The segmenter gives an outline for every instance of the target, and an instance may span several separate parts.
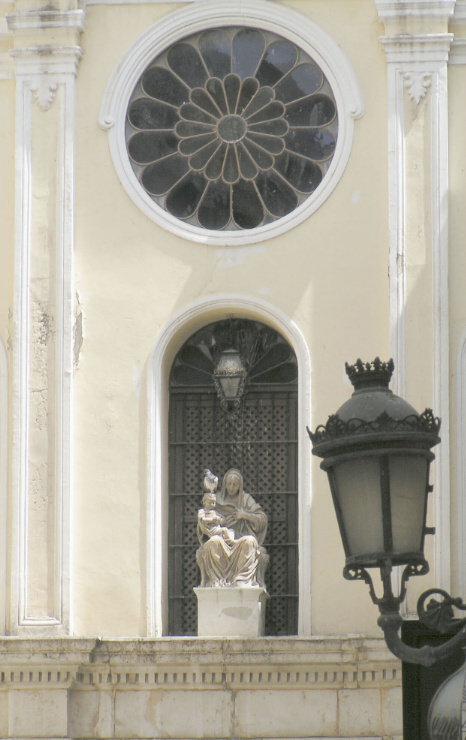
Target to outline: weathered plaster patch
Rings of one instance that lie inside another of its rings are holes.
[[[250,246],[239,247],[233,248],[229,247],[216,250],[216,253],[218,260],[217,266],[221,268],[229,268],[239,266],[244,264],[245,257],[246,257],[252,254],[260,254],[265,252],[265,245],[252,245]]]
[[[49,368],[51,360],[50,354],[53,350],[55,329],[55,321],[54,316],[50,313],[48,305],[44,302],[31,298],[31,318],[30,322],[31,342],[31,391],[33,392],[46,390],[49,385]]]
[[[48,313],[42,312],[40,316],[38,327],[38,340],[42,345],[46,345],[52,332],[52,325],[53,321]]]

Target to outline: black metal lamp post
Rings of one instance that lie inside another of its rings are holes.
[[[420,415],[405,401],[391,392],[388,387],[394,367],[393,360],[385,363],[376,358],[371,364],[359,360],[352,366],[346,365],[346,371],[355,389],[351,398],[333,415],[313,433],[308,430],[313,446],[313,454],[323,458],[321,468],[327,472],[346,558],[343,576],[349,580],[363,580],[368,584],[372,600],[380,608],[378,623],[383,631],[387,645],[393,654],[404,661],[429,666],[466,644],[466,620],[462,620],[460,631],[441,646],[414,648],[403,643],[399,633],[403,620],[400,614],[400,606],[406,596],[406,583],[411,576],[427,574],[429,567],[424,555],[425,534],[434,534],[434,530],[426,527],[427,497],[432,488],[429,484],[429,466],[434,457],[431,448],[439,443],[440,420],[428,408]],[[442,589],[430,589],[419,597],[417,608],[420,621],[445,633],[450,632],[454,621],[453,606],[466,610],[461,598],[453,598]],[[450,727],[454,734],[435,734],[435,725],[445,727],[445,717],[434,716],[431,720],[431,735],[434,740],[448,738],[464,740],[461,730],[461,706],[458,705],[458,721]],[[391,575],[393,566],[404,565],[399,595],[393,593]],[[383,587],[383,596],[377,597],[368,568],[379,568]],[[434,699],[432,707],[450,706],[451,702]],[[433,594],[441,596],[442,602],[432,598]],[[441,691],[447,691],[449,678]]]

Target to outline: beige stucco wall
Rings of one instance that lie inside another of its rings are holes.
[[[379,38],[384,32],[373,0],[297,0],[283,4],[311,19],[338,43],[357,76],[365,106],[364,116],[355,121],[353,146],[346,169],[332,194],[312,216],[283,235],[248,246],[220,247],[203,245],[178,237],[149,220],[127,195],[116,174],[109,151],[108,134],[98,126],[98,114],[108,77],[127,48],[151,25],[183,7],[179,4],[89,5],[80,42],[83,52],[76,87],[75,195],[75,271],[76,311],[83,316],[83,339],[77,343],[74,395],[73,545],[72,568],[74,627],[75,634],[143,635],[146,629],[145,588],[147,433],[147,372],[150,352],[163,326],[194,301],[232,294],[263,300],[296,324],[308,348],[311,361],[311,428],[324,421],[351,392],[343,373],[343,362],[389,355],[387,100],[387,66]],[[411,208],[406,228],[412,248],[407,265],[407,396],[420,409],[432,403],[432,335],[427,316],[432,292],[429,211],[431,185],[426,131],[431,110],[429,97],[407,110],[404,133],[410,144],[407,162],[407,188]],[[326,481],[313,459],[309,532],[312,545],[312,621],[315,634],[377,633],[375,609],[370,605],[365,586],[342,581],[343,555]],[[450,284],[453,546],[456,526],[455,373],[457,345],[466,325],[465,270],[462,215],[464,198],[463,65],[449,67],[450,105]],[[0,137],[0,169],[5,186],[0,201],[0,338],[7,348],[12,377],[10,337],[12,327],[14,230],[14,80],[1,80]],[[169,347],[172,355],[189,332],[187,328]],[[41,114],[46,122],[57,115],[53,108]],[[35,156],[40,162],[41,148],[37,140]]]
[[[6,544],[0,540],[0,599],[4,579],[7,605],[18,566],[14,467],[13,427],[18,425],[12,388],[15,321],[14,291],[19,292],[19,278],[14,276],[15,204],[15,83],[9,48],[41,42],[71,44],[78,39],[83,51],[76,82],[74,192],[74,304],[77,327],[74,374],[71,539],[71,606],[74,638],[51,639],[65,629],[27,627],[0,642],[0,735],[12,737],[58,736],[103,737],[283,736],[401,738],[401,667],[384,647],[365,583],[348,583],[341,578],[344,557],[326,479],[312,458],[309,519],[303,525],[311,544],[313,637],[251,640],[147,639],[146,602],[147,548],[148,388],[151,350],[171,321],[194,302],[211,300],[211,309],[175,333],[159,371],[165,380],[178,347],[201,323],[223,318],[231,310],[216,307],[215,297],[239,296],[263,302],[295,324],[311,356],[309,427],[324,422],[352,392],[344,376],[344,362],[390,355],[389,257],[390,207],[388,129],[393,110],[387,102],[387,64],[379,37],[386,33],[444,33],[449,23],[436,17],[416,26],[416,20],[380,22],[374,0],[295,0],[279,3],[311,19],[341,47],[360,85],[365,107],[363,116],[355,121],[352,150],[342,178],[322,206],[298,226],[272,239],[240,247],[206,246],[174,235],[146,217],[127,195],[114,170],[106,132],[98,126],[99,109],[110,74],[128,47],[151,25],[183,7],[181,3],[88,4],[84,33],[65,27],[59,41],[58,31],[8,33],[6,22],[0,25],[0,92],[0,340],[7,352],[9,380],[9,447],[4,460],[0,427],[0,462],[8,471],[6,492],[0,491],[0,516],[7,518]],[[420,410],[433,404],[433,327],[438,306],[432,258],[432,215],[437,195],[433,177],[432,96],[429,86],[415,103],[404,83],[402,140],[406,148],[404,180],[406,187],[406,262],[398,266],[406,278],[406,397]],[[449,317],[451,490],[442,490],[440,498],[451,497],[452,592],[465,594],[466,575],[457,558],[460,530],[462,479],[457,474],[457,351],[466,328],[465,188],[465,65],[457,63],[448,67],[449,123]],[[61,127],[57,104],[64,92],[61,87],[49,111],[32,107],[33,227],[33,276],[48,283],[50,303],[45,315],[54,317],[54,268],[57,175],[52,138]],[[29,541],[28,595],[38,593],[38,614],[57,596],[57,530],[52,491],[47,518],[31,495],[32,528],[40,542]],[[57,425],[51,391],[49,407],[41,407],[41,437],[31,444],[32,465],[53,446]],[[50,9],[36,0],[22,0],[15,5],[0,2],[0,13]],[[417,594],[437,581],[435,572],[410,584],[409,609],[415,605]],[[43,369],[47,391],[54,387],[53,363]],[[75,3],[56,0],[56,10],[75,10]],[[433,539],[428,542],[427,557],[435,567]],[[464,38],[466,29],[451,25]]]
[[[239,294],[265,300],[295,322],[308,345],[312,366],[312,426],[324,420],[349,393],[342,381],[344,361],[388,354],[386,115],[385,61],[377,39],[380,30],[372,2],[343,2],[329,12],[328,2],[290,4],[325,29],[342,47],[358,77],[366,107],[365,115],[356,123],[353,148],[346,171],[332,195],[316,213],[286,234],[251,246],[227,247],[204,246],[175,236],[150,221],[129,199],[112,168],[106,134],[97,125],[98,111],[108,76],[124,51],[144,29],[170,12],[170,6],[88,6],[82,43],[83,57],[77,83],[75,254],[76,286],[83,313],[84,337],[75,378],[75,530],[74,561],[75,624],[76,633],[141,634],[144,629],[144,543],[146,440],[146,370],[151,348],[161,328],[190,302],[218,294]],[[375,632],[373,610],[368,606],[362,619],[353,586],[341,583],[343,555],[325,480],[315,464],[312,489],[313,617],[316,633]],[[112,43],[102,49],[102,27]]]

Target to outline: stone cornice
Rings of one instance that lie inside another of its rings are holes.
[[[79,44],[79,38],[84,28],[85,12],[81,10],[53,11],[38,10],[6,14],[6,24],[15,47],[9,52],[14,59],[15,74],[53,75],[62,74],[76,74],[78,64],[82,54]]]
[[[11,50],[11,55],[15,61],[16,71],[23,74],[37,73],[38,59],[40,59],[40,73],[47,74],[67,73],[72,72],[76,73],[76,70],[82,55],[82,49],[78,46],[34,46],[32,47],[16,48]]]
[[[418,18],[429,19],[448,18],[453,15],[455,8],[456,0],[375,0],[379,18],[384,19]]]
[[[45,639],[8,637],[0,640],[0,690],[14,687],[21,688],[31,688],[35,687],[50,688],[69,688],[75,680],[78,672],[91,658],[92,650],[96,643],[96,639],[50,638]]]
[[[84,27],[84,10],[76,10],[63,12],[57,11],[35,11],[11,14],[7,15],[7,19],[8,25],[11,31],[32,31],[51,28],[55,29],[59,28],[66,29],[76,29],[81,32]]]
[[[442,62],[446,60],[451,64],[466,64],[466,0],[376,0],[377,11],[380,19],[384,22],[386,35],[382,40],[388,61],[396,62],[429,61],[429,60]],[[424,38],[422,49],[419,45]],[[447,28],[453,33],[447,34]]]
[[[7,638],[0,641],[0,690],[6,688],[25,689],[39,686],[50,688],[106,688],[133,689],[137,688],[170,689],[280,688],[284,689],[335,688],[398,686],[401,678],[400,664],[389,652],[382,638],[285,638],[229,639],[171,638],[152,639],[120,639],[100,640],[72,638],[55,639]]]
[[[457,0],[454,14],[452,22],[466,22],[466,0]]]
[[[393,62],[420,63],[440,63],[448,61],[449,54],[451,45],[453,41],[453,34],[447,33],[440,34],[412,35],[389,35],[380,37],[380,41],[384,48],[388,61]]]
[[[455,11],[454,15],[450,23],[450,29],[455,33],[450,56],[450,64],[466,64],[466,0],[457,0]]]

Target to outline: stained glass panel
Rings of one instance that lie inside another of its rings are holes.
[[[157,56],[145,71],[135,88],[128,107],[126,131],[129,157],[136,176],[147,193],[160,207],[189,224],[212,231],[251,229],[274,222],[298,208],[321,185],[334,155],[338,133],[338,120],[333,92],[321,69],[298,45],[271,32],[248,28],[224,27],[197,33],[179,41]]]

